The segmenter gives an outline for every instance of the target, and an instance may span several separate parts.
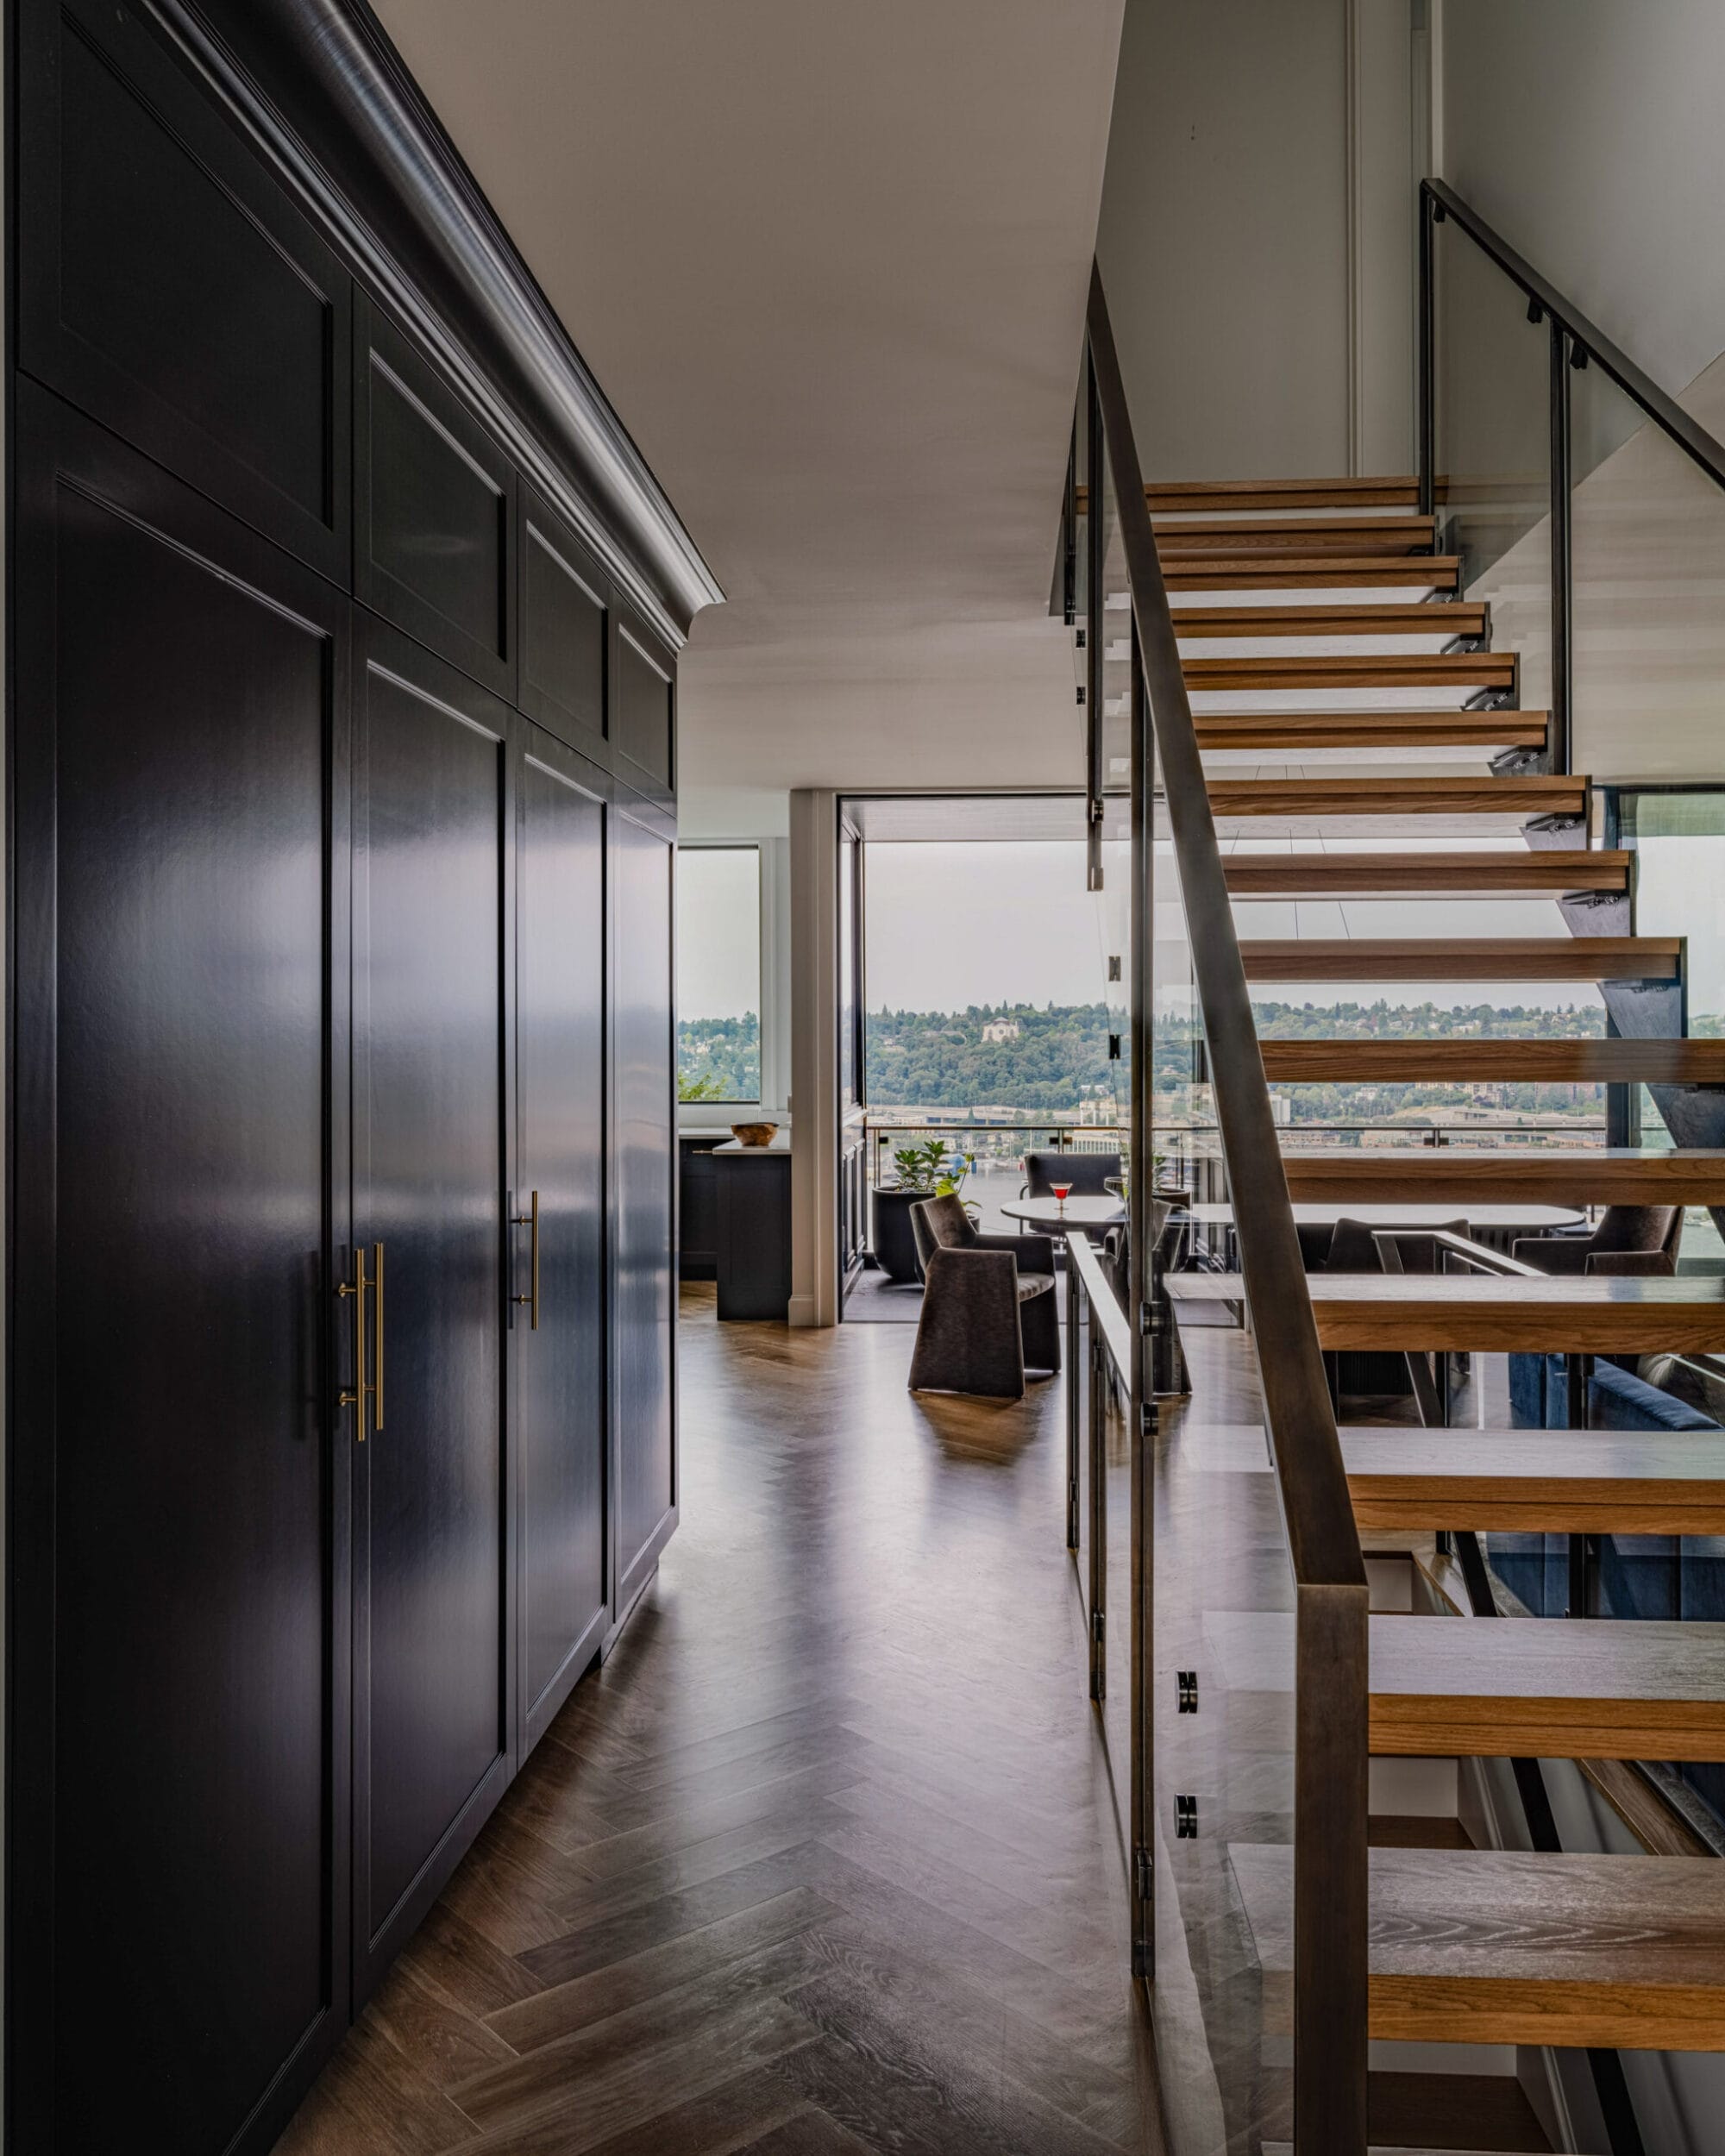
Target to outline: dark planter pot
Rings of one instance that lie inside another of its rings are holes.
[[[872,1247],[879,1268],[893,1281],[911,1284],[923,1278],[917,1256],[910,1207],[929,1196],[926,1192],[878,1188],[873,1193]]]

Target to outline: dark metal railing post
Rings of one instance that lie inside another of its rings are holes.
[[[1443,214],[1422,185],[1419,197],[1418,386],[1418,457],[1419,511],[1423,515],[1433,514],[1434,507],[1436,414],[1435,410],[1435,226]]]
[[[1572,628],[1571,489],[1571,364],[1575,348],[1562,325],[1553,317],[1550,323],[1550,441],[1552,664],[1549,755],[1552,772],[1565,774],[1571,770]]]
[[[1104,429],[1094,364],[1087,359],[1087,562],[1088,566],[1086,701],[1087,889],[1098,892],[1103,887],[1102,840],[1104,766],[1105,628]]]
[[[1155,1806],[1151,1688],[1153,1678],[1153,1495],[1155,1482],[1157,1324],[1162,1300],[1151,1241],[1153,1086],[1154,872],[1154,740],[1136,615],[1130,617],[1131,955],[1128,1181],[1128,1313],[1132,1332],[1129,1403],[1131,1461],[1131,1754],[1129,1799],[1132,1842],[1132,1949],[1133,1974],[1147,1980],[1153,1977]]]
[[[1076,1553],[1080,1545],[1081,1365],[1079,1361],[1081,1301],[1077,1268],[1069,1263],[1066,1270],[1066,1399],[1067,1488],[1066,1541],[1069,1551]]]

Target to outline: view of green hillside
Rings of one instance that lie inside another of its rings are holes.
[[[762,1091],[759,1014],[750,1012],[739,1018],[680,1020],[678,1027],[678,1069],[680,1097],[686,1100],[710,1100],[718,1102],[756,1102]]]
[[[1108,1058],[1110,1017],[1105,1004],[1074,1006],[975,1006],[948,1012],[877,1011],[867,1016],[867,1081],[870,1106],[963,1109],[1004,1106],[1041,1114],[1072,1113],[1086,1096],[1125,1100],[1124,1066]],[[1552,1009],[1523,1006],[1398,1005],[1382,1000],[1323,1005],[1260,1001],[1253,1009],[1265,1038],[1444,1037],[1578,1037],[1603,1031],[1603,1012],[1596,1004]],[[1567,1087],[1437,1085],[1399,1087],[1313,1086],[1291,1090],[1291,1113],[1300,1121],[1374,1120],[1396,1111],[1477,1105],[1539,1114],[1597,1113],[1596,1092]],[[1165,1018],[1156,1029],[1156,1080],[1168,1113],[1177,1119],[1191,1070],[1192,1034],[1189,1022]]]

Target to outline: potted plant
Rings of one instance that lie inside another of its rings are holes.
[[[937,1137],[919,1144],[907,1144],[895,1149],[891,1156],[895,1181],[875,1187],[873,1195],[872,1247],[879,1267],[891,1279],[909,1284],[921,1278],[910,1213],[911,1205],[937,1194],[957,1194],[964,1177],[963,1163],[955,1156],[950,1163],[945,1141]]]

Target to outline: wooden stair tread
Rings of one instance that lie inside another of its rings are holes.
[[[1514,777],[1210,779],[1206,787],[1214,814],[1218,818],[1275,815],[1294,817],[1494,813],[1582,815],[1585,811],[1588,781],[1582,777],[1539,774]]]
[[[1269,655],[1183,658],[1182,671],[1189,692],[1400,687],[1443,687],[1515,691],[1518,665],[1514,654],[1488,652]]]
[[[1201,750],[1230,748],[1299,750],[1320,748],[1427,748],[1437,746],[1543,747],[1548,733],[1548,714],[1541,711],[1443,710],[1445,711],[1295,712],[1205,712],[1195,714],[1195,729]]]
[[[1725,1083],[1725,1040],[1610,1038],[1577,1039],[1445,1037],[1431,1039],[1261,1040],[1260,1046],[1266,1078],[1273,1083],[1421,1082]]]
[[[1172,613],[1177,637],[1328,636],[1355,635],[1479,636],[1484,632],[1489,610],[1478,602],[1448,600],[1425,603],[1183,607]]]
[[[1678,979],[1681,974],[1683,939],[1660,937],[1409,938],[1285,938],[1243,940],[1239,946],[1248,981],[1262,981],[1442,980],[1509,981]]]
[[[1402,586],[1453,590],[1458,578],[1459,556],[1297,553],[1288,548],[1235,551],[1221,547],[1214,554],[1199,556],[1176,553],[1164,566],[1164,583],[1169,591]]]
[[[1623,891],[1628,885],[1631,857],[1627,851],[1556,849],[1449,853],[1417,852],[1227,854],[1223,863],[1227,886],[1233,895],[1357,895],[1520,891]]]
[[[1145,498],[1153,513],[1176,513],[1189,506],[1195,511],[1232,509],[1242,511],[1310,508],[1414,508],[1419,501],[1419,483],[1416,476],[1352,476],[1325,478],[1145,483]]]
[[[1435,516],[1404,513],[1356,517],[1196,517],[1173,522],[1166,512],[1153,518],[1158,551],[1166,563],[1169,556],[1208,554],[1235,559],[1244,553],[1332,553],[1353,558],[1370,555],[1396,558],[1417,553],[1429,555],[1435,535]]]
[[[1716,1353],[1725,1349],[1725,1280],[1701,1277],[1528,1277],[1458,1273],[1445,1275],[1317,1274],[1307,1279],[1320,1344],[1326,1350],[1620,1353],[1672,1351]],[[1164,1286],[1176,1310],[1183,1303],[1244,1302],[1245,1284],[1239,1273],[1165,1275]]]
[[[1396,1531],[1467,1527],[1484,1531],[1672,1534],[1725,1534],[1725,1432],[1514,1430],[1433,1431],[1349,1426],[1339,1432],[1357,1520],[1362,1527]]]
[[[1688,2050],[1725,2050],[1725,1866],[1681,1858],[1379,1849],[1369,1852],[1369,2032],[1374,2040]],[[1284,2014],[1292,1973],[1294,1852],[1287,1846],[1233,1844],[1229,1858],[1262,1967],[1276,1982]]]
[[[1283,1149],[1283,1160],[1291,1199],[1317,1203],[1383,1202],[1454,1203],[1464,1216],[1469,1197],[1499,1203],[1528,1201],[1574,1205],[1678,1203],[1725,1205],[1725,1150],[1515,1146],[1491,1148],[1400,1146],[1379,1148]]]
[[[1380,1614],[1369,1618],[1370,1747],[1374,1756],[1666,1758],[1715,1762],[1725,1758],[1725,1626],[1684,1621],[1497,1620]]]
[[[1317,1275],[1308,1283],[1320,1343],[1326,1349],[1459,1350],[1479,1351],[1629,1353],[1667,1351],[1718,1352],[1725,1349],[1725,1281],[1703,1277],[1527,1277],[1453,1273],[1444,1275]]]

